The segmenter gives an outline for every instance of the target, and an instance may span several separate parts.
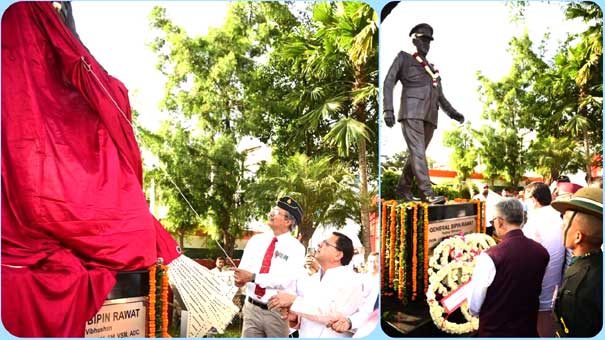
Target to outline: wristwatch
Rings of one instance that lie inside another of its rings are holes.
[[[255,280],[256,274],[254,273],[252,273],[251,283],[252,281],[254,284]]]
[[[349,325],[347,330],[351,330],[352,326],[352,320],[351,322],[350,318],[346,317],[348,318],[346,319],[348,323],[348,325]]]

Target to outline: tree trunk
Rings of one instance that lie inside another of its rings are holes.
[[[368,169],[366,141],[363,137],[359,140],[358,147],[359,172],[360,180],[360,208],[361,218],[360,239],[367,255],[372,251],[371,250],[369,212],[369,203],[370,201],[368,193]],[[354,71],[356,80],[353,86],[353,93],[364,83],[365,76],[360,66],[356,66]],[[357,120],[362,123],[366,124],[366,114],[364,104],[360,102],[356,104],[356,108],[355,108]]]
[[[184,243],[185,229],[183,228],[179,228],[179,233],[178,231],[179,239],[179,244],[181,251],[184,251]]]
[[[300,241],[306,249],[309,247],[309,242],[313,234],[314,230],[312,221],[309,221],[303,218],[303,222],[302,220],[300,227],[299,225],[299,230],[302,236],[301,240]],[[318,247],[317,246],[316,243],[315,245],[310,245],[314,248]]]
[[[590,153],[589,142],[588,132],[585,128],[583,137],[584,141],[584,145],[586,160],[586,178],[587,184],[590,183],[591,179],[592,179],[591,170],[592,161]]]
[[[234,248],[235,238],[232,234],[230,228],[231,220],[229,212],[224,212],[220,215],[224,216],[218,220],[221,221],[223,235],[222,239],[223,243],[223,247],[225,251],[229,257],[233,258],[234,252]]]
[[[233,258],[234,252],[235,239],[228,230],[223,234],[223,240],[224,248],[229,257]]]
[[[362,224],[360,230],[360,238],[367,255],[373,249],[371,248],[370,235],[369,207],[367,165],[367,159],[366,140],[362,138],[359,143],[359,164],[360,186],[360,201],[361,220]]]

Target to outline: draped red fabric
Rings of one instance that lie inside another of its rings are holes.
[[[2,254],[1,293],[2,321],[8,332],[21,337],[83,337],[86,321],[92,317],[100,307],[114,284],[116,271],[130,271],[145,268],[162,256],[168,263],[179,255],[177,244],[150,213],[142,189],[142,168],[140,154],[130,121],[131,113],[127,90],[122,83],[108,75],[65,25],[50,2],[18,2],[8,8],[2,18],[2,42],[1,137],[2,147],[1,192]]]

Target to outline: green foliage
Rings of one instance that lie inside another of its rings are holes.
[[[183,122],[175,120],[165,122],[158,133],[152,133],[140,127],[138,128],[139,134],[138,138],[143,149],[148,150],[155,156],[155,164],[145,172],[145,187],[149,188],[154,182],[157,201],[169,207],[168,214],[163,222],[164,226],[169,230],[182,236],[187,233],[191,233],[200,227],[201,219],[196,213],[203,215],[208,211],[209,205],[203,193],[207,192],[210,186],[210,165],[207,155],[207,140],[199,137],[193,137],[190,130],[183,126]]]
[[[592,155],[602,153],[602,12],[597,4],[589,2],[567,4],[566,13],[568,19],[581,19],[587,23],[587,29],[582,33],[570,36],[561,44],[552,60],[544,60],[544,41],[536,49],[527,34],[511,40],[510,49],[513,65],[508,75],[499,81],[488,80],[479,73],[478,77],[481,83],[480,94],[484,105],[484,118],[496,123],[473,133],[479,144],[479,153],[486,177],[491,181],[500,175],[504,176],[511,186],[515,186],[526,168],[534,170],[548,179],[556,178],[559,174],[576,171],[581,168],[578,155],[583,155],[584,170],[590,173],[590,167],[593,163]],[[516,19],[522,19],[525,3],[517,3]]]
[[[238,2],[232,4],[225,23],[222,27],[211,29],[205,37],[191,37],[167,18],[165,10],[158,7],[153,10],[150,17],[154,37],[150,47],[158,55],[158,68],[168,77],[162,109],[189,118],[196,118],[197,130],[212,138],[213,143],[220,142],[216,138],[227,135],[236,142],[245,136],[253,136],[272,146],[275,161],[284,163],[298,154],[321,158],[328,154],[345,167],[359,170],[359,192],[356,206],[348,205],[349,211],[365,210],[367,216],[368,188],[368,176],[376,176],[377,162],[377,18],[371,7],[362,3],[310,3],[305,11],[290,3],[266,2]],[[228,208],[235,214],[246,210],[234,209],[233,200],[228,198],[235,188],[225,185],[219,187],[225,191],[220,200],[211,204],[203,220],[214,225]],[[249,193],[242,192],[237,204],[247,204]],[[220,170],[213,165],[212,171]]]
[[[476,186],[455,180],[457,181],[446,181],[432,187],[436,195],[441,195],[447,197],[449,201],[457,198],[461,198],[470,199],[472,196],[470,190],[473,190],[476,194],[477,190]]]
[[[445,146],[454,150],[450,159],[450,165],[457,173],[458,180],[462,182],[464,181],[474,172],[477,165],[477,152],[469,122],[453,130],[445,132],[443,142]]]
[[[572,142],[571,138],[557,138],[553,136],[549,136],[541,139],[537,139],[531,142],[526,159],[530,167],[536,171],[540,176],[544,177],[546,182],[549,183],[557,178],[561,175],[567,173],[575,173],[582,168],[583,162],[580,151],[577,144]]]
[[[389,168],[381,171],[381,198],[387,200],[391,200],[396,199],[396,189],[400,175],[401,171],[397,171],[393,168]]]
[[[359,219],[359,197],[354,188],[355,180],[345,164],[330,157],[310,158],[303,154],[297,154],[288,158],[284,163],[277,161],[263,164],[257,173],[258,181],[250,186],[247,193],[257,204],[257,215],[266,214],[275,203],[276,199],[283,196],[289,196],[295,199],[303,208],[303,218],[299,228],[305,245],[311,237],[314,229],[319,225],[327,225],[344,226],[346,218]]]

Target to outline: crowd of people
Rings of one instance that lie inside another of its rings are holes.
[[[467,297],[472,314],[479,316],[479,337],[593,337],[601,330],[603,317],[602,308],[602,228],[603,224],[602,189],[602,179],[597,179],[584,188],[562,180],[552,188],[541,182],[530,183],[522,194],[522,199],[515,197],[498,197],[490,208],[490,196],[489,187],[485,186],[482,194],[487,202],[487,217],[500,243],[478,256]]]
[[[312,244],[309,248],[318,250],[306,253],[305,248],[292,233],[301,222],[303,209],[293,198],[283,196],[269,213],[267,223],[271,231],[255,235],[247,242],[239,265],[231,271],[233,282],[225,282],[240,287],[243,296],[241,337],[261,337],[282,338],[286,337],[325,338],[361,336],[368,334],[374,329],[378,319],[379,280],[378,253],[369,253],[366,266],[354,265],[352,259],[356,253],[351,238],[343,233],[335,232],[316,246]],[[224,258],[218,258],[213,272],[222,274],[225,263]]]

